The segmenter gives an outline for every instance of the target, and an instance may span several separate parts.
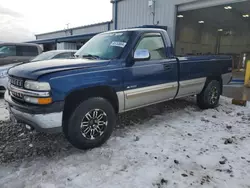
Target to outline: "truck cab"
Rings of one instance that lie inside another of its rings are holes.
[[[76,54],[77,59],[65,59],[44,61],[37,63],[19,65],[9,70],[10,84],[5,96],[12,119],[41,131],[62,131],[70,142],[77,148],[86,149],[101,146],[110,136],[116,123],[116,114],[173,99],[189,96],[197,95],[197,104],[201,109],[214,108],[218,105],[223,83],[229,82],[231,78],[232,60],[230,56],[210,56],[174,57],[172,44],[166,30],[153,28],[136,28],[124,30],[114,31],[99,34],[86,43]]]

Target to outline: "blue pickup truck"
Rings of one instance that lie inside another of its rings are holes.
[[[77,148],[84,149],[100,146],[110,137],[116,122],[116,114],[169,100],[196,95],[198,107],[204,109],[217,107],[224,83],[231,82],[232,59],[228,56],[202,56],[176,57],[173,52],[172,44],[166,30],[152,28],[135,28],[126,30],[112,31],[98,34],[86,43],[76,54],[76,59],[65,59],[28,63],[13,67],[8,72],[10,81],[5,96],[12,120],[28,125],[39,131],[53,132],[62,131],[70,142]]]

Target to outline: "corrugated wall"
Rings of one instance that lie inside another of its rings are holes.
[[[118,3],[118,28],[121,29],[126,28],[143,25],[151,25],[156,24],[157,21],[159,21],[159,25],[163,25],[168,26],[168,30],[169,34],[172,39],[173,40],[175,36],[174,33],[175,24],[176,20],[176,13],[177,9],[176,5],[183,3],[189,3],[187,2],[197,1],[195,0],[156,0],[155,9],[155,23],[153,23],[153,14],[152,16],[153,9],[148,7],[148,0],[123,0]]]
[[[112,28],[113,23],[102,23],[104,24],[99,24],[88,26],[79,27],[75,28],[72,28],[72,35],[78,35],[94,33],[108,31],[108,28]],[[36,35],[36,38],[37,40],[42,39],[49,39],[61,37],[71,36],[70,30],[63,30],[65,31],[60,31],[48,33]],[[110,26],[110,27],[108,26],[109,24]]]
[[[155,23],[153,23],[152,8],[149,8],[148,4],[149,0],[122,0],[118,2],[118,16],[117,14],[118,19],[117,24],[118,22],[118,29],[122,29],[137,26],[146,25],[154,25],[158,20],[160,25],[168,26],[168,32],[173,42],[175,38],[175,27],[176,21],[177,5],[180,5],[180,10],[191,9],[206,7],[219,5],[227,3],[240,2],[246,0],[156,0],[155,9],[156,13],[155,14]]]
[[[76,50],[77,48],[76,43],[72,43],[62,42],[61,43],[57,43],[57,50]]]
[[[101,25],[93,26],[84,28],[74,29],[73,31],[73,35],[78,35],[85,34],[94,33],[108,31],[108,24],[103,24]]]
[[[68,36],[66,32],[64,31],[57,31],[59,32],[49,33],[48,33],[36,35],[36,39],[38,40],[43,39],[48,39],[62,37]]]

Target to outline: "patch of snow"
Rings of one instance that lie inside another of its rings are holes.
[[[111,137],[108,142],[101,147],[86,151],[75,150],[70,156],[63,156],[48,160],[44,158],[24,162],[18,166],[14,164],[10,165],[0,166],[0,187],[6,188],[21,187],[49,187],[53,188],[61,187],[74,188],[78,187],[101,188],[105,187],[110,188],[129,188],[133,187],[138,188],[158,187],[162,188],[203,187],[237,188],[250,186],[250,149],[249,145],[250,141],[250,106],[244,107],[236,106],[232,105],[230,99],[222,97],[219,108],[201,111],[197,108],[189,106],[183,109],[179,109],[172,113],[163,113],[152,118],[146,123],[128,127],[122,130],[127,133],[123,137],[115,136]],[[224,144],[225,139],[232,138],[234,143],[228,144]],[[221,160],[225,160],[225,164],[220,164]],[[233,126],[229,130],[227,126]]]
[[[0,99],[0,121],[5,121],[9,119],[9,113],[7,109],[6,110],[6,105],[4,99]]]

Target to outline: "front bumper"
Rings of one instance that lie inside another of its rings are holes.
[[[24,105],[17,103],[13,101],[8,91],[6,91],[4,96],[5,100],[8,104],[9,113],[12,120],[16,120],[17,123],[26,124],[36,129],[37,131],[42,132],[61,132],[62,130],[62,123],[63,109],[64,103],[62,102],[58,102],[53,104],[48,107],[40,106],[36,106]]]
[[[6,89],[7,89],[8,81],[8,77],[7,76],[5,77],[0,78],[0,93],[5,93]]]

